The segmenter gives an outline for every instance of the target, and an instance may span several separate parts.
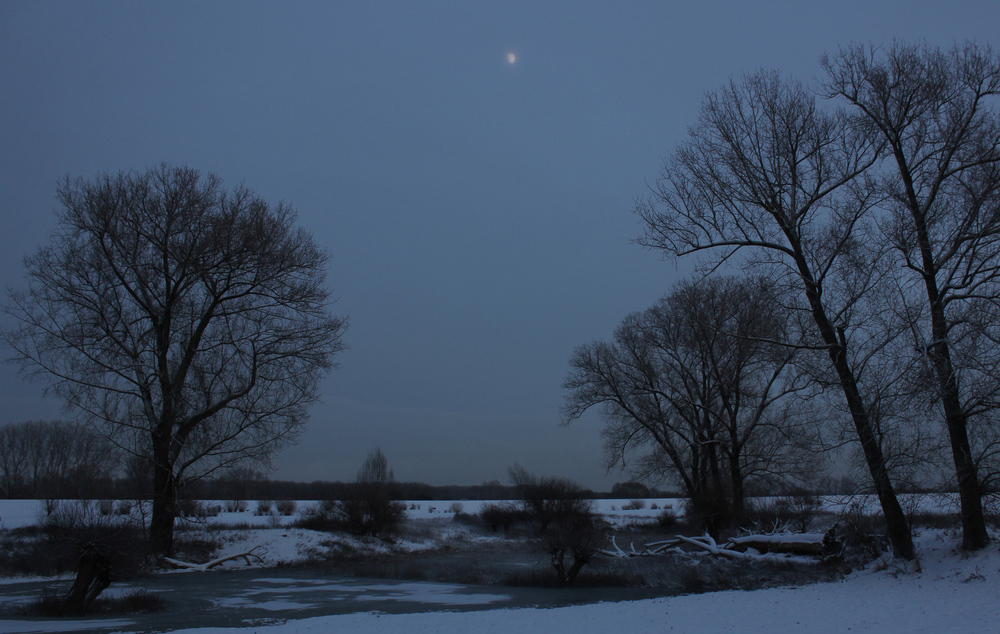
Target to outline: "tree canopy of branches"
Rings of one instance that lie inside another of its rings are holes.
[[[805,422],[802,399],[809,386],[790,365],[796,348],[783,345],[790,337],[786,315],[764,281],[732,278],[707,278],[698,283],[682,283],[649,310],[628,316],[617,329],[612,342],[598,342],[580,347],[574,354],[565,387],[570,390],[564,412],[567,423],[594,406],[600,406],[607,425],[604,434],[610,464],[626,464],[632,451],[651,450],[635,466],[639,476],[662,476],[664,471],[678,481],[713,532],[743,515],[746,484],[784,478],[797,481],[808,476],[816,465],[815,454],[807,450],[816,434]]]
[[[813,94],[800,84],[771,72],[759,72],[705,97],[699,123],[690,129],[688,138],[667,161],[653,196],[636,208],[646,227],[641,243],[678,256],[705,252],[716,265],[730,259],[766,274],[784,289],[795,289],[814,325],[815,345],[825,350],[842,392],[887,522],[889,535],[896,554],[905,559],[914,558],[912,537],[887,469],[885,457],[859,383],[858,370],[851,346],[854,304],[877,281],[876,250],[867,226],[870,211],[878,201],[876,188],[866,174],[879,157],[879,143],[855,128],[844,114],[820,109]]]
[[[29,288],[12,292],[7,311],[20,325],[4,334],[24,372],[44,377],[65,403],[122,448],[151,460],[153,468],[153,512],[150,529],[153,548],[162,555],[171,552],[177,490],[184,482],[235,462],[267,459],[277,447],[294,440],[317,393],[318,382],[341,348],[345,321],[328,313],[329,293],[325,286],[326,255],[295,222],[295,213],[287,205],[272,206],[242,186],[228,192],[216,176],[202,177],[195,169],[162,166],[139,173],[103,174],[91,181],[66,179],[58,190],[58,227],[49,244],[25,259]]]
[[[885,147],[886,167],[880,174],[886,212],[879,229],[896,251],[897,265],[905,275],[899,284],[907,298],[923,296],[923,310],[911,312],[915,346],[922,352],[933,377],[932,400],[941,404],[951,446],[960,497],[964,549],[982,549],[989,541],[982,509],[982,491],[968,432],[968,420],[996,410],[1000,362],[996,337],[1000,303],[1000,121],[995,101],[1000,92],[1000,58],[989,49],[970,44],[943,51],[926,46],[895,43],[885,50],[851,47],[823,60],[827,95],[843,100],[853,109],[855,125],[879,138]]]

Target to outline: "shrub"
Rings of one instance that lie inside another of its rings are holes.
[[[221,509],[218,505],[208,506],[201,501],[188,499],[182,499],[177,501],[177,512],[180,517],[203,519],[210,516],[214,516],[218,515]]]
[[[889,542],[886,532],[886,522],[881,514],[867,515],[858,503],[852,502],[845,511],[841,513],[831,533],[840,540],[843,547],[843,559],[850,565],[865,565],[889,550]]]
[[[627,503],[622,505],[621,510],[625,511],[632,510],[640,510],[645,508],[646,504],[645,500],[639,499],[632,499]]]
[[[455,501],[451,504],[449,508],[449,512],[457,515],[463,513],[464,505],[460,502]]]
[[[311,517],[305,518],[299,523],[345,530],[359,536],[372,536],[390,540],[400,529],[406,518],[406,505],[399,501],[392,471],[388,467],[388,461],[379,448],[371,451],[358,473],[353,489],[344,500],[325,501]]]
[[[805,532],[813,519],[822,507],[822,502],[819,496],[803,489],[797,489],[784,499],[784,506],[790,521],[799,532]]]
[[[667,529],[673,528],[677,522],[677,518],[672,508],[667,507],[662,510],[657,517],[657,524],[660,528]]]
[[[544,538],[550,557],[551,563],[556,572],[560,585],[573,585],[580,571],[595,556],[599,545],[605,540],[606,524],[587,508],[553,518]],[[565,554],[570,554],[573,558],[572,564],[567,568],[565,560]]]
[[[230,513],[237,512],[245,512],[248,508],[248,503],[243,500],[227,500],[225,503],[225,510]]]
[[[63,601],[63,609],[68,612],[79,612],[88,608],[113,581],[134,575],[146,567],[148,558],[144,531],[126,516],[103,515],[99,506],[86,500],[62,505],[44,520],[43,530],[51,549],[51,557],[57,562],[57,567],[76,569],[77,575],[70,591]]]
[[[255,516],[263,516],[270,515],[274,506],[274,502],[269,500],[258,500],[255,512]]]
[[[746,513],[745,521],[763,531],[790,530],[804,533],[821,508],[822,504],[819,496],[801,489],[793,491],[790,495],[760,504]]]
[[[528,520],[536,524],[539,533],[543,533],[551,522],[561,517],[573,517],[583,513],[592,513],[592,501],[585,498],[585,490],[577,484],[567,479],[554,477],[539,478],[529,473],[516,463],[510,470],[510,475],[521,498],[521,505]]]
[[[577,484],[565,478],[539,478],[529,473],[516,463],[510,470],[510,475],[521,498],[522,510],[528,521],[535,525],[544,542],[560,585],[572,585],[581,569],[591,560],[604,536],[606,526],[593,511],[592,501],[585,498],[585,490]],[[573,562],[567,567],[564,556],[568,553],[573,557]]]
[[[289,516],[293,515],[297,507],[297,502],[294,500],[280,500],[275,503],[276,510],[280,515]]]
[[[492,531],[496,532],[501,527],[506,533],[515,523],[526,521],[526,515],[523,510],[513,503],[509,502],[501,503],[488,503],[483,505],[480,511],[479,516],[484,524]]]

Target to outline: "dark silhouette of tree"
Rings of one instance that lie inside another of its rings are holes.
[[[660,479],[666,476],[682,485],[695,511],[713,534],[744,516],[747,484],[777,483],[782,478],[799,483],[812,474],[818,460],[808,449],[816,443],[816,429],[807,425],[802,399],[814,389],[791,365],[796,349],[789,342],[787,314],[762,280],[708,278],[696,283],[682,283],[651,309],[628,316],[616,331],[612,342],[597,342],[578,348],[571,361],[572,371],[564,386],[570,391],[564,413],[567,423],[594,406],[600,406],[606,422],[605,436],[609,465],[628,463],[631,451],[650,451],[631,464],[638,475]]]
[[[960,494],[964,549],[975,550],[989,543],[982,506],[982,489],[968,433],[969,418],[982,417],[997,408],[999,358],[995,328],[1000,302],[1000,118],[995,104],[1000,91],[1000,58],[989,49],[969,44],[944,52],[925,45],[894,44],[885,50],[850,47],[824,59],[826,93],[849,103],[855,115],[854,125],[884,142],[887,167],[881,174],[887,215],[879,227],[896,251],[899,266],[916,283],[910,291],[923,296],[923,310],[911,311],[915,344],[926,360],[934,378],[932,400],[942,405]]]
[[[347,530],[358,535],[389,538],[396,534],[406,519],[405,505],[399,501],[399,493],[395,483],[393,471],[389,468],[387,459],[379,447],[370,452],[357,475],[354,488],[343,499],[335,502],[334,509],[339,521]]]
[[[214,175],[203,177],[195,170],[164,165],[141,173],[101,174],[92,181],[67,179],[58,190],[58,227],[49,244],[25,259],[29,285],[26,291],[12,291],[7,311],[20,325],[4,334],[24,372],[44,377],[70,408],[122,448],[151,461],[153,472],[153,506],[150,530],[153,549],[162,556],[171,552],[178,487],[232,463],[266,459],[279,447],[294,440],[317,393],[318,382],[341,348],[345,321],[328,313],[329,293],[324,284],[327,257],[305,230],[296,227],[294,210],[285,205],[272,206],[242,186],[228,192]]]
[[[798,83],[783,79],[776,73],[760,72],[705,97],[698,125],[689,130],[689,137],[668,160],[653,196],[636,207],[646,227],[641,243],[678,256],[699,253],[711,254],[713,266],[729,261],[766,273],[780,288],[797,291],[814,326],[815,346],[826,351],[847,405],[886,519],[890,539],[897,556],[914,559],[912,536],[892,484],[882,448],[861,389],[851,343],[853,306],[878,279],[878,252],[867,229],[871,210],[878,201],[876,188],[865,175],[879,158],[880,142],[852,127],[844,114],[819,110],[814,96]]]
[[[593,559],[605,537],[605,526],[593,510],[592,501],[586,497],[589,492],[576,483],[564,478],[554,477],[538,477],[530,473],[516,462],[509,470],[509,475],[520,498],[521,508],[517,511],[507,510],[507,523],[514,521],[513,513],[534,527],[550,557],[550,561],[561,585],[573,585],[583,567]],[[566,554],[572,556],[572,561],[567,568]]]

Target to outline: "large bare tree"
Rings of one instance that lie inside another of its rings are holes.
[[[996,108],[1000,87],[1000,58],[987,48],[969,44],[945,52],[927,46],[896,43],[884,50],[852,46],[823,59],[826,92],[849,103],[856,114],[855,126],[875,133],[883,140],[890,167],[883,173],[888,216],[880,229],[897,251],[901,267],[912,274],[922,287],[925,309],[913,322],[917,346],[923,351],[934,376],[933,400],[940,402],[950,440],[961,503],[964,549],[982,549],[989,541],[981,503],[982,491],[968,432],[969,419],[994,410],[999,386],[996,379],[997,351],[992,325],[1000,299],[1000,114]]]
[[[58,228],[48,245],[26,259],[28,290],[11,292],[7,311],[20,325],[4,334],[24,372],[44,377],[66,404],[120,446],[152,462],[153,504],[150,532],[155,552],[170,553],[178,488],[187,480],[246,459],[266,460],[277,447],[294,440],[317,393],[318,382],[341,348],[345,321],[330,314],[325,278],[327,257],[305,230],[296,227],[294,211],[285,205],[272,206],[242,186],[228,192],[214,175],[203,177],[194,169],[164,165],[141,173],[103,174],[92,180],[67,180],[58,190]]]
[[[683,282],[653,307],[627,317],[615,332],[613,341],[588,344],[577,349],[571,361],[572,370],[564,385],[569,391],[564,416],[567,423],[598,405],[606,421],[605,436],[609,465],[627,463],[635,451],[651,451],[632,463],[639,476],[671,477],[683,487],[696,511],[713,531],[743,516],[747,484],[773,484],[781,477],[792,481],[806,476],[817,460],[807,449],[816,432],[806,428],[802,398],[810,388],[791,365],[796,348],[782,344],[790,340],[787,317],[765,281],[736,278],[707,278],[697,283]]]
[[[879,147],[867,136],[856,132],[843,115],[818,108],[814,96],[801,85],[771,72],[759,72],[705,97],[699,123],[690,129],[688,140],[668,159],[653,196],[636,207],[646,229],[641,243],[678,256],[705,252],[716,265],[730,260],[757,270],[766,270],[777,285],[797,291],[812,322],[815,346],[825,350],[843,395],[886,519],[889,537],[897,555],[908,560],[914,557],[912,537],[894,488],[860,383],[851,342],[854,329],[851,321],[856,302],[880,271],[863,229],[877,193],[865,176],[877,159]]]

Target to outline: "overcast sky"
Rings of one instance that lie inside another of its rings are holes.
[[[299,444],[280,453],[273,478],[351,480],[368,450],[380,445],[400,480],[466,484],[506,478],[506,468],[515,461],[540,474],[566,476],[600,490],[627,476],[604,472],[597,413],[567,427],[558,426],[569,357],[576,346],[609,336],[626,314],[648,307],[688,270],[631,243],[640,230],[631,209],[695,119],[703,94],[744,73],[771,67],[808,81],[818,73],[818,56],[847,43],[884,43],[896,38],[945,46],[970,38],[995,45],[1000,6],[996,1],[567,2],[16,2],[0,0],[0,276],[5,286],[23,286],[22,257],[44,243],[53,229],[55,181],[66,175],[91,178],[100,171],[141,170],[164,161],[216,173],[230,186],[244,183],[272,202],[287,201],[299,211],[299,220],[332,255],[328,281],[338,299],[334,311],[351,319],[339,368],[329,376]],[[42,398],[42,384],[24,384],[9,365],[0,367],[1,422],[64,416],[58,403]]]

